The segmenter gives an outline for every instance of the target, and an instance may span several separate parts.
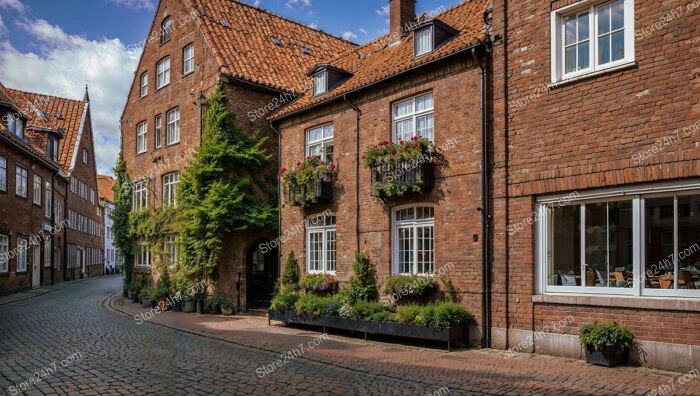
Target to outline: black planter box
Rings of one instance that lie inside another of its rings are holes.
[[[368,334],[377,335],[382,335],[429,340],[447,342],[449,352],[451,349],[452,342],[466,342],[468,335],[467,328],[462,326],[445,328],[435,328],[412,324],[407,324],[392,322],[381,322],[349,319],[336,316],[331,316],[323,315],[316,317],[311,317],[297,314],[294,312],[280,312],[270,310],[268,314],[269,321],[280,321],[286,324],[298,324],[316,326],[326,327],[336,329],[363,332],[366,339]]]
[[[613,367],[622,364],[626,364],[628,361],[629,351],[612,344],[608,344],[597,350],[589,345],[585,346],[586,359],[587,363],[609,367]]]

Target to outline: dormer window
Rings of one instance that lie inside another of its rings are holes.
[[[24,120],[19,117],[18,113],[8,112],[3,119],[6,123],[7,129],[8,127],[9,132],[21,139],[24,139]]]
[[[448,25],[436,19],[432,19],[421,22],[414,30],[414,59],[425,55],[431,53],[441,46],[450,39],[457,35],[457,31]]]
[[[328,91],[328,72],[324,70],[314,75],[314,95],[319,95],[324,93]]]
[[[161,41],[160,39],[161,44],[165,43],[169,41],[171,37],[172,26],[172,22],[171,18],[166,18],[163,22],[161,26]]]
[[[415,47],[414,49],[415,57],[421,56],[431,52],[434,50],[434,33],[433,26],[428,26],[415,32]]]

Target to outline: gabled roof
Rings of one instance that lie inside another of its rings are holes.
[[[110,176],[106,175],[99,175],[98,173],[97,177],[99,198],[107,201],[114,204],[114,192],[113,188],[116,182],[116,180]]]
[[[314,96],[313,89],[308,90],[305,94],[269,118],[278,120],[295,113],[340,97],[345,94],[364,88],[407,71],[460,52],[481,42],[486,38],[484,14],[491,0],[465,0],[465,1],[439,14],[434,19],[456,30],[456,35],[427,55],[414,59],[414,32],[410,32],[397,44],[391,46],[390,34],[379,38],[326,63],[353,75],[328,93]]]
[[[356,44],[274,14],[263,9],[235,0],[183,0],[192,11],[198,11],[198,26],[212,49],[221,72],[243,80],[282,91],[300,93],[306,89],[306,73],[317,64],[336,57],[345,52],[357,48]],[[281,46],[274,42],[273,37],[281,42]],[[309,54],[304,53],[304,49],[308,50]]]

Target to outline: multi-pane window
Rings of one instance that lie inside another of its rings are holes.
[[[0,191],[7,191],[7,162],[6,158],[2,157],[0,157]]]
[[[194,44],[191,44],[184,48],[183,53],[183,74],[188,74],[194,71]]]
[[[162,44],[169,41],[171,37],[172,27],[172,19],[170,18],[166,18],[163,22],[161,26],[161,38],[160,40],[161,44]]]
[[[58,200],[54,200],[54,204],[55,222],[57,224],[61,224],[63,221],[63,211],[62,202]]]
[[[17,263],[16,272],[27,272],[27,257],[28,243],[27,239],[23,238],[17,238]]]
[[[7,273],[9,270],[9,255],[8,257],[9,251],[9,237],[5,235],[0,235],[0,273]]]
[[[555,30],[552,35],[552,78],[554,82],[592,72],[603,70],[634,61],[634,0],[615,0],[602,2],[584,1],[584,8],[577,4],[552,13]]]
[[[635,295],[700,297],[700,244],[691,237],[700,227],[700,191],[693,191],[660,193],[652,189],[639,188],[633,193],[620,192],[605,198],[581,197],[581,201],[553,205],[554,200],[543,199],[538,208],[539,225],[538,244],[542,292],[562,292]]]
[[[334,126],[333,124],[329,124],[314,128],[307,131],[306,142],[306,155],[318,157],[323,161],[329,163],[333,163],[333,148]]]
[[[35,204],[40,206],[42,202],[42,178],[39,176],[35,174],[33,180],[33,193],[32,202]]]
[[[16,166],[16,176],[15,182],[16,186],[15,191],[16,195],[20,196],[27,199],[28,189],[28,172],[26,169]]]
[[[167,235],[169,236],[165,236],[164,243],[164,251],[166,255],[166,259],[169,266],[173,269],[177,264],[179,259],[178,242],[178,236]]]
[[[180,174],[177,172],[169,174],[163,176],[163,205],[177,207],[176,195],[177,197],[177,188],[179,181]]]
[[[328,216],[319,216],[307,221],[306,236],[306,242],[307,248],[306,261],[307,273],[316,273],[335,272],[336,268],[336,218],[333,214]]]
[[[433,94],[430,93],[399,102],[393,105],[393,138],[395,142],[403,141],[407,141],[414,137],[423,137],[433,141],[434,137],[434,107]]]
[[[416,57],[432,52],[434,48],[434,31],[432,26],[431,26],[415,31],[415,44],[414,53]]]
[[[434,209],[430,206],[416,206],[407,208],[398,209],[394,211],[393,227],[394,243],[393,255],[394,263],[394,272],[401,274],[433,274],[435,261],[434,252]]]
[[[314,75],[314,94],[317,95],[327,92],[328,76],[327,71],[324,71]]]
[[[95,205],[95,191],[94,189],[90,188],[90,200],[91,204]]]
[[[150,251],[148,245],[145,243],[141,243],[136,247],[135,262],[136,267],[150,267]]]
[[[54,161],[58,161],[58,139],[54,136],[50,136],[48,137],[47,146],[47,156]]]
[[[5,122],[8,129],[10,133],[11,133],[19,138],[24,140],[24,121],[20,118],[18,113],[7,112],[5,116],[2,117]]]
[[[148,180],[143,180],[133,183],[133,192],[132,205],[134,210],[146,209],[148,205]]]
[[[89,164],[89,152],[87,149],[83,149],[82,154],[82,160],[84,164]]]
[[[51,240],[48,236],[44,238],[44,267],[51,267]]]
[[[180,110],[181,109],[177,108],[172,110],[167,113],[167,128],[166,145],[169,145],[177,143],[180,141]]]
[[[46,182],[45,180],[44,205],[44,214],[46,218],[51,218],[52,209],[51,205],[52,201],[52,187],[51,182],[47,180]]]
[[[161,148],[162,146],[161,135],[162,137],[162,116],[158,114],[155,118],[155,138],[154,136],[155,142],[155,148]]]
[[[143,122],[137,125],[137,154],[143,153],[147,151],[147,122]]]
[[[157,80],[156,89],[159,89],[169,84],[170,82],[170,59],[171,58],[167,57],[157,63]]]
[[[141,75],[140,82],[140,96],[143,97],[147,95],[148,93],[148,74],[149,73],[145,72]]]

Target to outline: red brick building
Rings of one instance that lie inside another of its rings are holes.
[[[101,246],[98,239],[100,221],[96,207],[89,199],[96,189],[95,169],[88,97],[81,101],[43,95],[6,88],[0,84],[0,104],[3,121],[0,132],[3,143],[0,149],[0,255],[3,261],[0,265],[0,282],[2,294],[85,276],[99,275]],[[83,161],[80,166],[75,166],[79,152]],[[75,180],[76,189],[74,194],[70,180]],[[83,214],[81,218],[73,218],[74,214]],[[78,196],[80,191],[84,192],[84,199]]]
[[[202,101],[221,83],[227,95],[230,109],[237,117],[236,122],[241,129],[269,137],[268,151],[274,155],[278,150],[278,137],[265,117],[306,89],[306,72],[317,63],[353,48],[354,44],[241,2],[225,0],[161,0],[159,4],[138,66],[121,121],[122,149],[128,173],[133,183],[134,211],[177,204],[174,199],[180,174],[200,142]],[[257,250],[260,244],[271,240],[275,236],[257,232],[240,232],[226,236],[219,270],[219,280],[209,289],[214,293],[233,299],[240,308],[267,307],[278,272],[277,252],[262,253]],[[161,247],[142,241],[135,258],[136,277],[147,276],[155,281],[162,272],[177,264],[177,235],[167,235]],[[273,179],[277,170],[273,167],[269,176]]]
[[[580,326],[595,321],[615,321],[629,327],[640,341],[640,349],[633,352],[632,360],[658,367],[686,371],[700,364],[700,154],[697,147],[700,112],[700,94],[698,30],[700,15],[697,2],[674,1],[494,1],[493,33],[506,37],[493,46],[493,191],[492,346],[581,358],[577,336]],[[532,337],[541,331],[545,332],[533,344]]]

